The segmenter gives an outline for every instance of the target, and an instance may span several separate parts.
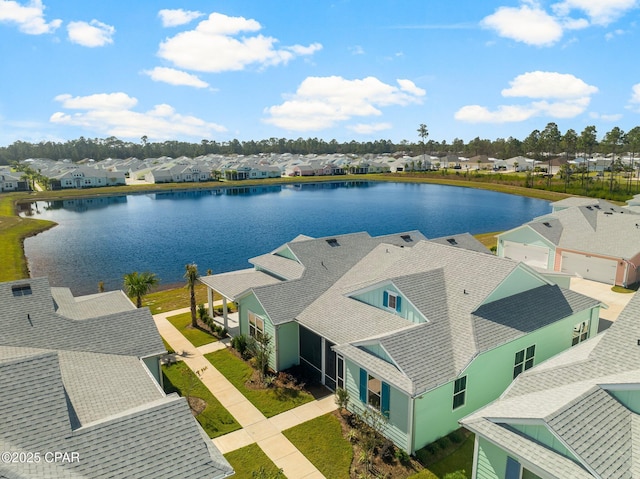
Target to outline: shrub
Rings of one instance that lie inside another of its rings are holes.
[[[437,440],[436,443],[437,447],[443,450],[448,448],[451,444],[451,440],[446,436],[444,436]]]
[[[465,439],[465,435],[462,429],[457,429],[448,435],[448,436],[452,443],[458,444],[463,442]]]
[[[382,459],[385,463],[390,463],[394,460],[395,456],[395,448],[392,442],[387,439],[383,444],[380,451],[380,455]]]
[[[400,461],[403,465],[408,464],[410,460],[410,456],[409,455],[405,450],[398,448],[395,451],[395,455],[396,459]]]
[[[231,342],[231,346],[243,357],[246,355],[248,347],[248,340],[246,336],[242,334],[234,337]]]

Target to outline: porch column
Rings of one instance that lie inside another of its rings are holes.
[[[212,318],[214,317],[213,302],[213,291],[211,287],[207,286],[208,309],[209,316]]]
[[[224,328],[228,330],[228,313],[227,302],[227,298],[223,296],[223,300],[222,298],[223,304],[223,314],[224,324]]]

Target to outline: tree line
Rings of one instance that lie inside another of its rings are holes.
[[[401,152],[414,156],[426,153],[437,156],[452,154],[470,157],[484,155],[504,159],[520,156],[532,156],[537,159],[562,152],[568,155],[579,153],[590,156],[595,153],[610,154],[630,153],[634,156],[640,149],[640,127],[634,127],[626,133],[617,126],[605,133],[599,141],[595,125],[586,126],[580,134],[571,128],[562,134],[556,123],[550,122],[541,130],[535,130],[522,140],[513,137],[491,140],[478,137],[466,143],[457,137],[450,144],[445,140],[439,142],[432,139],[426,141],[428,131],[425,124],[421,124],[418,133],[421,141],[410,142],[405,139],[398,143],[388,140],[338,142],[334,139],[328,141],[317,138],[298,139],[272,138],[260,140],[240,141],[236,139],[221,142],[203,139],[198,143],[178,141],[150,142],[146,136],[141,137],[140,142],[124,141],[112,136],[107,138],[80,138],[63,142],[44,141],[37,143],[17,141],[6,147],[0,147],[0,165],[31,158],[69,159],[75,162],[89,157],[97,161],[109,158],[155,158],[165,156],[175,158],[180,156],[195,157],[209,154],[232,155],[251,155],[263,153],[320,154],[390,154]]]

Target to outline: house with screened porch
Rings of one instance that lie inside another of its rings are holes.
[[[373,237],[364,232],[316,239],[302,235],[267,254],[248,260],[254,268],[202,277],[211,295],[216,291],[227,300],[239,304],[239,333],[249,336],[267,334],[273,339],[269,366],[277,372],[300,364],[330,389],[345,388],[350,394],[349,409],[359,414],[369,408],[386,416],[381,432],[409,454],[457,428],[460,419],[497,398],[521,372],[597,334],[600,302],[563,288],[524,263],[496,257],[469,234],[427,240],[419,231]]]

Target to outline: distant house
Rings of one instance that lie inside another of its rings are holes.
[[[0,461],[0,477],[13,478],[131,478],[154,477],[225,478],[233,473],[232,468],[204,433],[192,415],[186,400],[174,394],[165,395],[161,387],[162,381],[159,360],[165,349],[148,309],[136,309],[122,291],[76,297],[66,288],[51,288],[45,277],[0,283],[0,436],[1,451],[40,454],[40,460]],[[55,461],[44,454],[56,452],[68,453],[65,460]]]
[[[579,276],[588,279],[614,285],[628,286],[640,280],[640,217],[628,209],[615,206],[603,200],[566,199],[553,205],[555,212],[498,235],[497,256],[525,262],[529,265]],[[584,204],[584,206],[565,207],[574,204]]]
[[[113,171],[83,166],[73,168],[67,169],[50,177],[50,187],[55,190],[62,189],[75,189],[99,187],[125,185],[125,176],[123,171]]]
[[[5,171],[0,171],[0,192],[19,191],[28,191],[29,187],[28,182],[22,179],[18,175]]]
[[[301,164],[293,167],[292,172],[293,170],[293,176],[313,176],[315,175],[315,171],[313,167],[309,165],[305,164]]]
[[[592,479],[597,478],[638,478],[638,459],[635,452],[640,445],[637,429],[640,419],[640,345],[640,294],[636,293],[618,318],[607,331],[586,342],[581,341],[581,330],[575,330],[575,340],[581,342],[577,346],[556,356],[545,363],[521,374],[498,400],[461,420],[463,426],[475,433],[475,452],[473,458],[473,479],[552,478]]]
[[[349,409],[359,414],[366,410],[380,411],[388,420],[381,432],[409,454],[457,428],[461,418],[498,397],[521,372],[571,346],[576,324],[590,337],[598,330],[599,302],[555,285],[525,264],[493,256],[468,235],[455,235],[430,242],[417,230],[374,238],[364,233],[314,239],[303,235],[267,254],[249,260],[255,268],[200,278],[212,298],[215,291],[238,304],[240,333],[250,337],[271,336],[273,348],[268,365],[277,372],[299,364],[329,389],[346,388],[351,398]]]

